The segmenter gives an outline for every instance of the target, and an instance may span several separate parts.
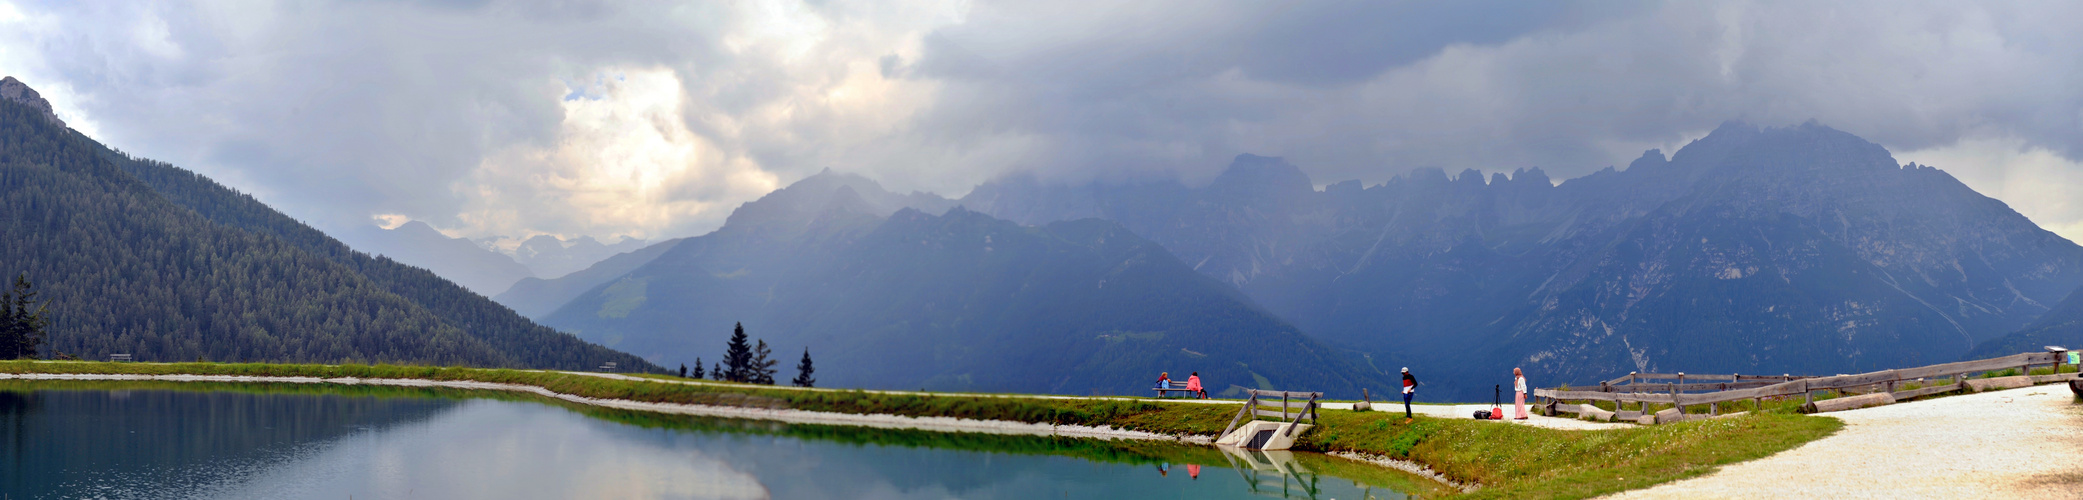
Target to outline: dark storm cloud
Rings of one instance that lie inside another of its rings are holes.
[[[1234,152],[1287,155],[1326,181],[1343,178],[1379,179],[1418,166],[1503,170],[1539,165],[1569,176],[1624,162],[1647,147],[1675,146],[1729,118],[1776,124],[1818,119],[1901,149],[1943,146],[1966,134],[2014,134],[2075,157],[2079,151],[2075,93],[2079,48],[2074,32],[2058,26],[2072,15],[2007,5],[1936,4],[1682,3],[1556,12],[1502,8],[1415,17],[1374,9],[1203,9],[1187,4],[1105,14],[1079,23],[1087,28],[1053,43],[1018,43],[1050,35],[1023,33],[1013,20],[1048,18],[1056,12],[974,13],[969,23],[935,34],[917,74],[953,81],[935,115],[957,139],[1041,130],[1057,135],[1049,164],[1111,173],[1127,165],[1156,165],[1205,175]],[[1380,26],[1380,30],[1351,35],[1353,26]]]
[[[524,233],[684,235],[712,228],[736,203],[826,167],[865,173],[895,188],[959,194],[980,181],[1020,169],[1065,182],[1180,176],[1206,180],[1238,152],[1285,156],[1323,182],[1351,178],[1377,182],[1417,167],[1503,171],[1538,165],[1560,179],[1626,162],[1647,148],[1674,148],[1731,118],[1775,126],[1815,119],[1905,152],[1956,162],[1945,167],[2045,224],[2083,223],[2083,207],[2065,208],[2058,191],[2004,191],[2024,175],[2067,183],[2083,143],[2083,37],[2071,25],[2083,15],[2074,4],[1859,2],[913,2],[561,3],[493,2],[234,4],[57,4],[24,6],[0,35],[0,67],[54,96],[60,109],[119,146],[202,170],[303,217],[338,224],[365,223],[371,214],[400,214],[475,235]]]

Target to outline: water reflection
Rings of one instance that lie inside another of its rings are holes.
[[[681,417],[568,405],[508,394],[416,389],[217,385],[195,392],[197,385],[155,386],[0,381],[0,495],[10,498],[759,498],[1405,498],[1394,489],[1434,492],[1425,480],[1323,455],[1218,449],[1157,443],[882,430]]]

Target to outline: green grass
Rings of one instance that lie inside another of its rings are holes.
[[[1484,485],[1469,498],[1586,498],[1705,474],[1718,466],[1767,456],[1834,433],[1843,423],[1833,418],[1774,413],[1663,425],[1592,431],[1569,431],[1473,420],[1419,418],[1406,425],[1400,415],[1385,419],[1381,413],[1325,412],[1323,429],[1305,435],[1297,449],[1370,452],[1420,462],[1454,479]]]
[[[1568,431],[1462,419],[1418,418],[1406,424],[1400,412],[1323,410],[1321,426],[1303,435],[1294,448],[1299,451],[1353,451],[1415,461],[1460,482],[1482,485],[1471,498],[1584,498],[1706,474],[1720,465],[1762,457],[1826,436],[1843,426],[1837,419],[1797,415],[1783,408],[1801,401],[1770,402],[1765,413],[1735,418],[1594,431]],[[381,378],[474,381],[537,386],[562,394],[631,401],[762,407],[859,414],[872,413],[1090,425],[1171,434],[1213,435],[1222,431],[1237,411],[1234,405],[1167,403],[1146,398],[1068,399],[989,395],[886,393],[846,390],[807,391],[748,384],[679,384],[662,381],[634,381],[558,373],[495,369],[386,365],[281,365],[273,364],[56,362],[0,361],[0,373],[171,374]],[[675,416],[604,409],[507,392],[638,425],[695,425]],[[935,446],[979,438],[907,431],[905,439]],[[1013,439],[993,446],[1049,450],[1063,443]],[[1126,451],[1110,445],[1076,453],[1134,457],[1137,444]],[[1320,467],[1374,467],[1325,457]],[[1381,468],[1384,482],[1400,477]]]

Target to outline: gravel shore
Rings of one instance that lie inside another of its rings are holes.
[[[1943,498],[2070,499],[2083,498],[2083,405],[2075,404],[2073,394],[2062,385],[2039,386],[1944,398],[1825,414],[1846,421],[1846,427],[1836,434],[1763,459],[1726,466],[1710,475],[1606,497],[1615,499],[1712,498]]]
[[[204,375],[29,374],[0,374],[0,379],[43,380],[107,380],[251,383],[324,383],[446,388],[526,392],[576,403],[609,408],[700,416],[778,421],[788,423],[853,426],[892,429],[913,429],[935,431],[1114,439],[1158,440],[1206,444],[1213,440],[1207,436],[1162,434],[1113,428],[938,417],[913,417],[883,414],[852,414],[781,409],[768,409],[705,405],[641,402],[615,399],[596,399],[558,393],[537,386],[464,381],[443,381],[412,379],[378,379]]]

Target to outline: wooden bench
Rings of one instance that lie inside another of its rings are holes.
[[[112,362],[130,362],[134,360],[131,354],[111,354],[109,360]]]
[[[1162,387],[1154,387],[1153,389],[1160,398],[1167,396],[1171,392],[1183,392],[1196,395],[1198,391],[1186,389],[1184,383],[1174,381]]]

